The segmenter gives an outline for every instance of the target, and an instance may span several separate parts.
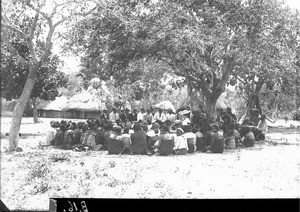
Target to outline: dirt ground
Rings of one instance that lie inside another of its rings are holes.
[[[270,129],[265,142],[256,144],[253,148],[226,151],[222,154],[196,153],[185,156],[146,156],[126,155],[120,156],[108,155],[106,151],[90,152],[79,152],[58,150],[51,147],[39,148],[39,142],[44,143],[46,130],[49,125],[51,119],[41,119],[43,123],[33,124],[32,118],[23,118],[20,132],[22,135],[18,144],[23,150],[22,152],[8,153],[4,152],[8,146],[7,136],[3,135],[9,131],[11,118],[1,118],[1,199],[10,210],[48,210],[50,197],[115,198],[177,198],[181,199],[242,198],[300,198],[300,131],[300,122],[279,122]]]

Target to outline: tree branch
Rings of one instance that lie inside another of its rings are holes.
[[[7,35],[5,31],[3,30],[1,34],[1,37],[4,43],[9,49],[11,53],[15,55],[18,59],[20,63],[21,62],[24,65],[28,65],[28,62],[22,57],[20,55],[13,45],[11,43],[9,40]]]
[[[5,24],[2,24],[2,27],[5,27],[18,33],[25,39],[26,39],[26,36],[24,32],[17,28],[17,27]]]

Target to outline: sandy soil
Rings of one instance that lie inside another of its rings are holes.
[[[270,133],[267,137],[266,142],[257,144],[252,148],[227,151],[223,154],[197,153],[185,156],[120,156],[108,155],[106,151],[92,152],[78,152],[57,150],[50,147],[42,149],[38,148],[39,142],[43,142],[47,126],[49,126],[50,119],[42,119],[43,123],[32,124],[32,119],[23,119],[21,130],[22,135],[18,145],[23,148],[24,152],[4,153],[8,145],[7,137],[2,134],[8,132],[10,119],[2,118],[1,123],[1,199],[9,209],[48,210],[50,197],[79,197],[110,198],[205,198],[300,198],[300,129],[270,128]],[[54,158],[62,160],[55,162]]]

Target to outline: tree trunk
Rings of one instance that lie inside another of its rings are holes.
[[[33,115],[34,123],[38,123],[39,122],[38,117],[37,106],[38,98],[33,98]]]
[[[216,120],[216,112],[215,107],[216,109],[216,103],[218,99],[219,98],[213,97],[215,98],[207,98],[206,105],[206,112],[208,121],[212,123],[213,122]]]
[[[15,107],[14,108],[13,114],[12,121],[9,134],[9,152],[14,151],[18,144],[19,135],[20,127],[25,108],[26,105],[29,99],[35,83],[36,67],[37,66],[34,66],[30,65],[30,70],[21,95]]]

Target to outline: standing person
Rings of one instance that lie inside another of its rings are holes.
[[[170,123],[174,123],[174,122],[176,119],[176,117],[172,110],[173,109],[169,109],[167,114],[166,115],[166,120],[172,122]]]
[[[196,138],[197,140],[195,133],[192,132],[192,126],[190,125],[184,125],[183,128],[184,132],[183,136],[186,140],[188,145],[188,153],[192,153],[196,151],[197,147],[196,146]]]
[[[186,125],[190,124],[191,122],[189,118],[190,114],[190,111],[186,110],[184,110],[181,112],[182,116],[182,120],[183,118],[182,124],[183,126]]]
[[[257,126],[258,129],[262,131],[261,133],[265,136],[268,131],[267,117],[266,116],[265,114],[262,114],[260,118],[260,120]],[[271,121],[269,118],[268,120],[272,122],[273,123],[276,121]]]
[[[152,120],[153,116],[151,113],[150,109],[147,109],[146,113],[145,114],[145,120],[149,126],[150,125],[152,124]]]
[[[155,122],[158,122],[160,125],[166,121],[166,115],[164,114],[162,109],[158,109],[158,110],[155,114],[153,118],[154,123]]]
[[[146,154],[147,150],[147,147],[146,134],[141,128],[139,123],[135,123],[133,127],[134,132],[135,133],[131,134],[132,148],[133,154]]]
[[[158,145],[158,149],[159,155],[163,155],[166,156],[170,154],[172,154],[174,147],[174,136],[169,133],[169,130],[167,126],[164,126],[162,129]]]
[[[142,107],[140,111],[137,115],[137,120],[139,123],[140,119],[143,123],[145,120],[145,109],[143,108]]]
[[[125,111],[122,109],[120,112],[120,113],[119,117],[122,122],[125,123],[127,122],[127,119]]]
[[[183,129],[179,128],[177,128],[176,132],[176,136],[177,135],[175,139],[174,152],[175,155],[186,155],[188,150],[188,146],[187,141],[184,137],[183,135],[184,133]]]
[[[133,123],[133,122],[137,122],[137,109],[133,109],[132,113],[129,113],[129,121]]]
[[[115,108],[114,107],[109,115],[109,121],[113,123],[117,123],[116,122],[119,118],[119,114],[117,113],[117,109]]]
[[[223,153],[224,149],[224,140],[223,133],[220,128],[217,124],[213,124],[212,126],[212,130],[214,134],[212,140],[211,145],[207,148],[213,153]]]

